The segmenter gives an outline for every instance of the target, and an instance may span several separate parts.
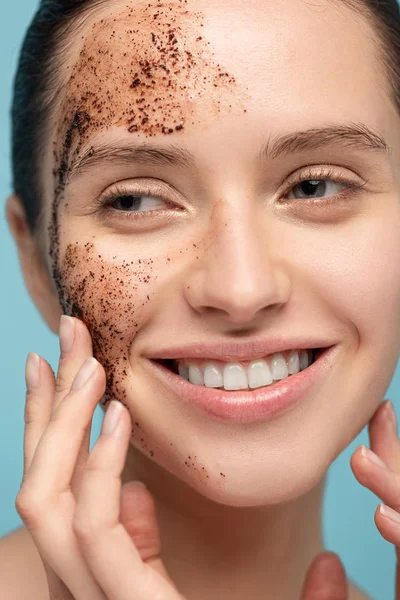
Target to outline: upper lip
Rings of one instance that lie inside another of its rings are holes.
[[[254,339],[246,342],[240,341],[222,341],[213,343],[207,342],[200,342],[185,344],[155,351],[150,354],[146,353],[147,358],[160,359],[195,358],[202,359],[212,359],[224,361],[248,361],[278,352],[295,349],[307,349],[326,348],[335,345],[331,342],[324,340],[302,336],[302,337],[285,338],[279,337],[265,339]]]

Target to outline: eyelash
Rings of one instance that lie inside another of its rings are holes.
[[[342,200],[348,200],[348,198],[354,195],[366,185],[366,183],[359,183],[351,180],[336,172],[334,168],[311,168],[311,167],[296,176],[293,180],[289,180],[285,193],[289,192],[297,185],[306,181],[330,181],[336,183],[346,184],[348,187],[347,191],[327,198],[314,199],[310,198],[297,198],[289,199],[289,202],[294,201],[299,201],[307,206],[314,205],[319,205],[330,206]],[[133,191],[122,184],[117,184],[114,189],[98,200],[96,204],[101,213],[106,213],[110,218],[110,212],[119,213],[118,216],[112,215],[113,218],[122,219],[120,218],[135,219],[147,218],[149,213],[161,213],[170,212],[171,209],[154,210],[138,212],[117,210],[111,207],[113,203],[122,196],[151,196],[166,202],[168,201],[154,193],[150,186],[141,184],[140,188]]]

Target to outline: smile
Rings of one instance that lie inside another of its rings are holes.
[[[195,385],[205,386],[211,388],[221,388],[228,391],[244,389],[253,389],[271,385],[276,381],[282,380],[303,370],[310,366],[321,349],[308,350],[291,350],[284,352],[277,352],[267,357],[244,362],[225,362],[214,360],[200,360],[191,358],[178,360],[168,359],[159,361],[166,367],[186,380]]]
[[[270,384],[254,389],[243,389],[235,391],[226,391],[225,388],[220,389],[209,387],[205,384],[193,384],[178,373],[176,361],[168,359],[160,360],[148,360],[147,363],[153,376],[157,379],[186,405],[193,408],[202,414],[225,422],[238,423],[250,423],[273,418],[287,411],[306,399],[307,395],[318,385],[323,383],[334,361],[340,350],[340,344],[316,350],[315,354],[310,363],[307,367]]]

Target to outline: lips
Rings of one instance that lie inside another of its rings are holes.
[[[200,341],[163,349],[154,350],[146,349],[143,353],[145,357],[153,360],[168,359],[187,359],[194,358],[204,360],[219,360],[224,362],[243,361],[249,361],[265,357],[278,352],[283,352],[294,349],[325,349],[337,343],[331,339],[313,338],[300,335],[292,338],[274,337],[253,339],[248,341],[226,341],[204,342]]]
[[[276,418],[305,400],[311,391],[321,386],[341,350],[341,344],[326,348],[322,348],[317,352],[315,362],[305,369],[270,385],[252,390],[226,391],[222,389],[209,388],[192,384],[162,365],[159,361],[151,360],[147,362],[150,373],[157,379],[181,401],[183,406],[192,407],[202,415],[219,421],[239,424],[250,423]]]

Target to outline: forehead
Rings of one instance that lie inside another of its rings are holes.
[[[290,128],[324,121],[366,117],[370,124],[384,129],[376,109],[388,100],[384,97],[385,77],[377,60],[376,46],[369,23],[338,2],[323,0],[317,7],[298,0],[212,2],[208,0],[179,0],[136,2],[107,2],[91,11],[80,25],[62,69],[67,76],[59,112],[57,136],[59,143],[64,134],[78,133],[80,148],[98,132],[113,126],[121,126],[127,134],[148,137],[181,135],[196,128],[208,128],[224,118],[246,114],[246,118],[253,118],[270,133],[285,131],[290,121]]]

